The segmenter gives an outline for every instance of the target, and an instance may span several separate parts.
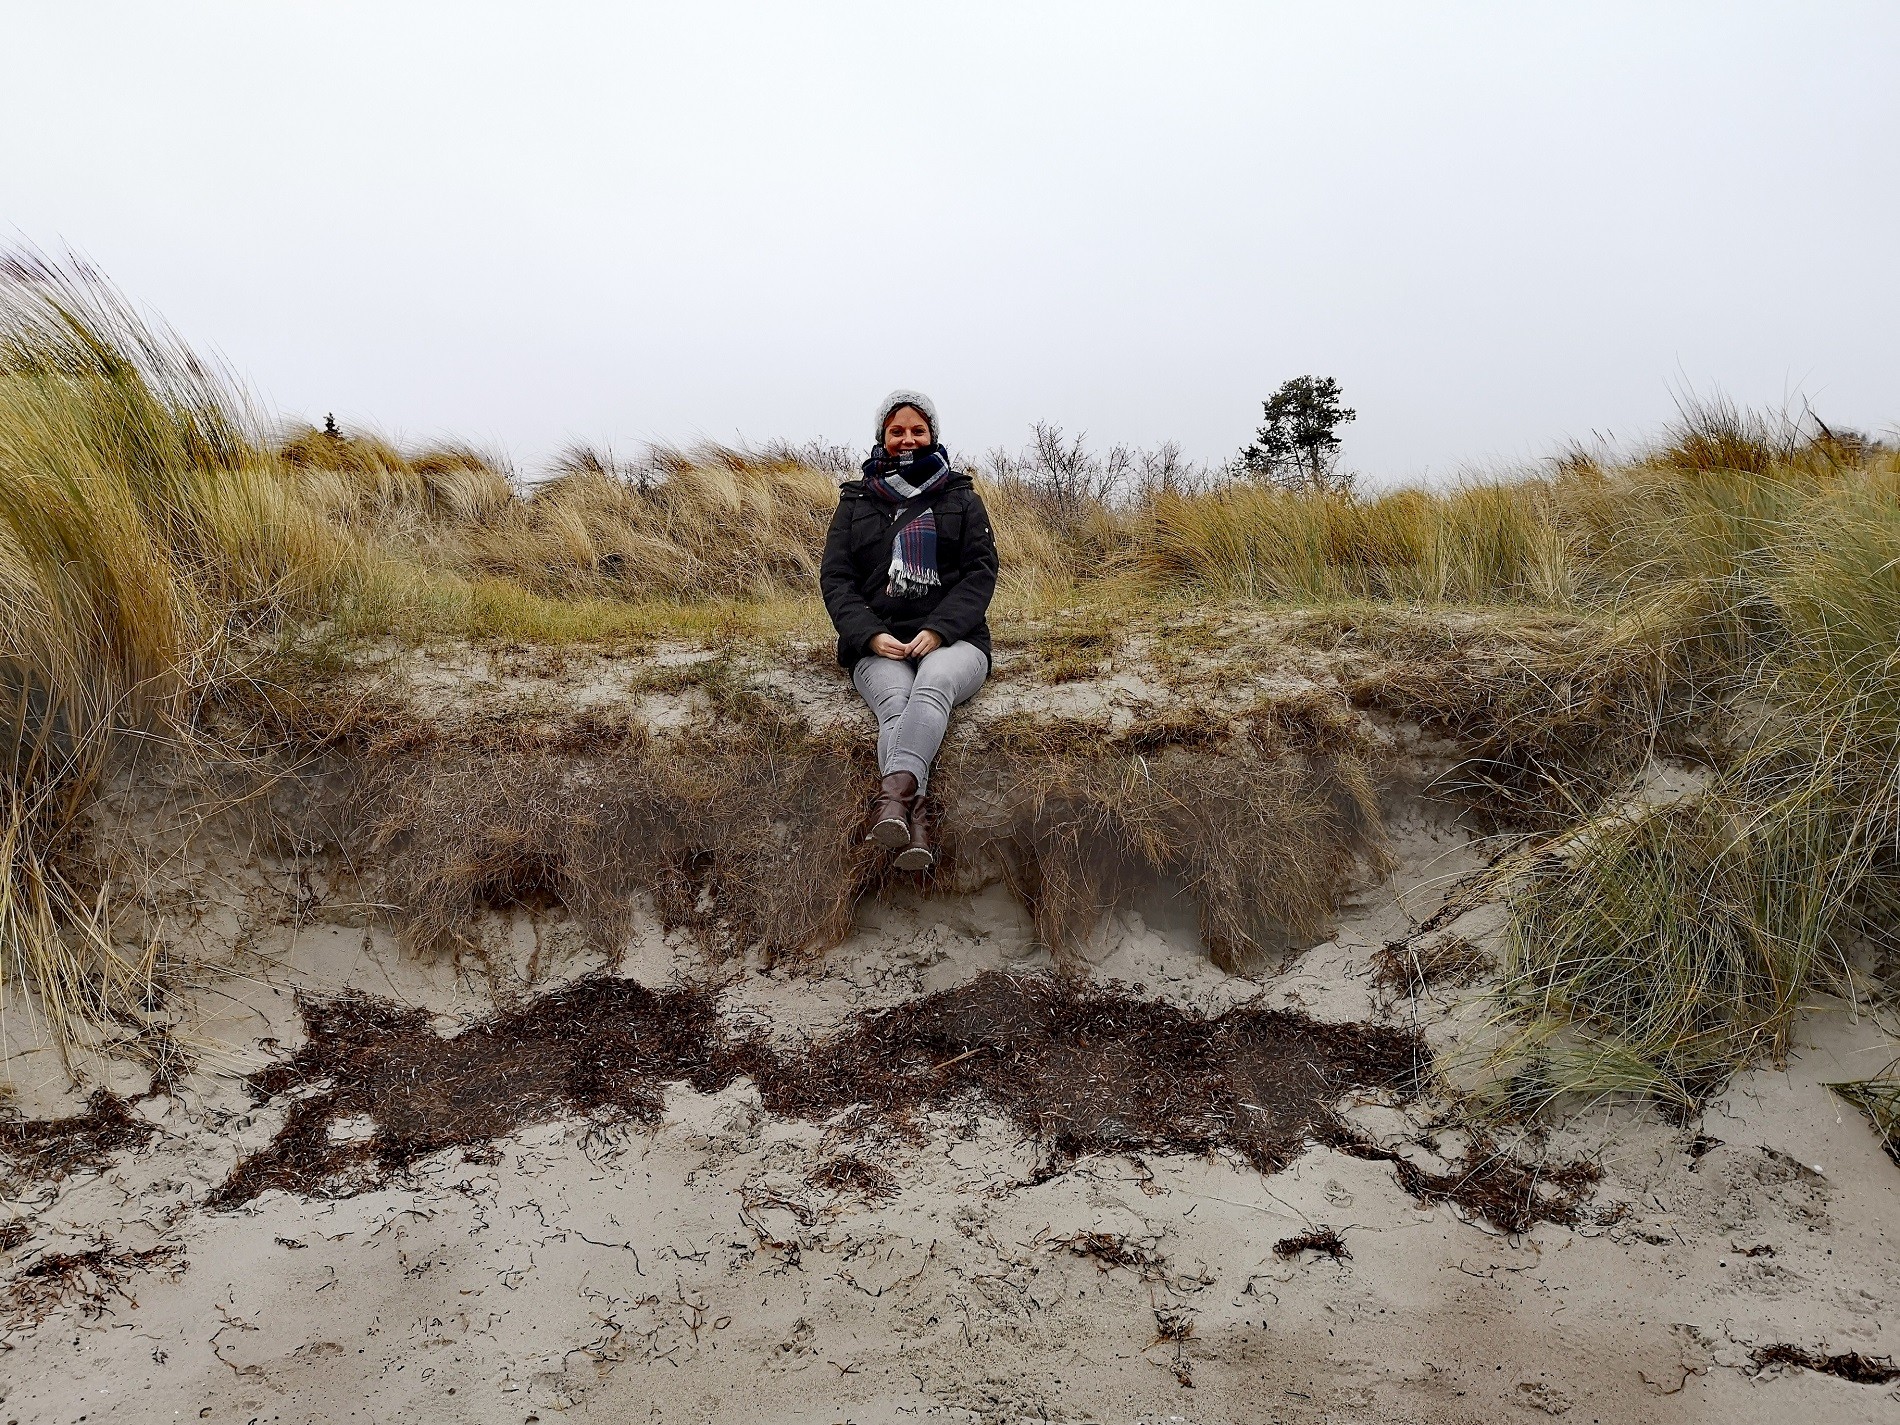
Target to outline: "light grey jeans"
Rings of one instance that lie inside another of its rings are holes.
[[[969,699],[980,689],[988,674],[988,660],[979,646],[961,641],[937,649],[916,662],[868,655],[856,663],[851,680],[879,721],[878,760],[880,776],[907,770],[915,776],[920,794],[927,788],[930,767],[946,734],[951,708]]]

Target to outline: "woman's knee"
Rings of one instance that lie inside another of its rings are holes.
[[[907,712],[913,708],[924,709],[941,718],[946,718],[956,701],[953,689],[935,684],[927,684],[921,681],[913,690]]]
[[[899,665],[892,669],[875,669],[870,675],[854,674],[853,681],[862,698],[881,722],[892,721],[901,716],[910,698],[913,686],[908,669]]]
[[[987,678],[988,666],[981,650],[969,645],[958,644],[934,653],[920,665],[913,689],[914,695],[926,695],[946,709],[973,696]]]
[[[880,722],[890,722],[902,717],[911,698],[913,690],[909,688],[888,686],[860,689],[861,695]]]

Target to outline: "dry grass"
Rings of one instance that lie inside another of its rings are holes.
[[[653,449],[634,467],[589,450],[570,451],[555,476],[524,490],[497,463],[459,447],[405,454],[376,437],[302,429],[276,445],[293,497],[360,544],[368,556],[366,578],[336,610],[356,636],[388,632],[413,640],[434,637],[517,637],[525,641],[595,641],[622,633],[621,605],[702,605],[710,601],[774,603],[816,595],[818,558],[836,501],[837,476],[787,449],[752,451],[706,444],[687,450]],[[1064,552],[1037,519],[1014,517],[1008,494],[991,491],[1010,594],[1033,597],[1067,584]]]
[[[1575,577],[1561,533],[1552,520],[1552,493],[1545,485],[1529,482],[1512,485],[1469,485],[1442,495],[1407,489],[1367,499],[1291,493],[1244,484],[1192,496],[1165,495],[1153,504],[1134,555],[1139,568],[1158,583],[1183,582],[1215,592],[1280,602],[1312,604],[1356,598],[1439,603],[1509,602],[1563,604],[1574,594]]]

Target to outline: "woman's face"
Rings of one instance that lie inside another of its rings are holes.
[[[912,452],[929,446],[932,442],[930,427],[924,415],[911,406],[903,406],[894,411],[887,420],[883,443],[885,450],[894,456]]]

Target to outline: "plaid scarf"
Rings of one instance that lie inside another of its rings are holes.
[[[879,447],[863,465],[864,485],[872,494],[897,510],[909,502],[934,495],[947,484],[953,472],[941,447],[934,445],[915,453],[893,457]],[[937,531],[933,510],[927,507],[899,530],[893,542],[887,592],[895,598],[921,598],[941,582],[937,564]]]

